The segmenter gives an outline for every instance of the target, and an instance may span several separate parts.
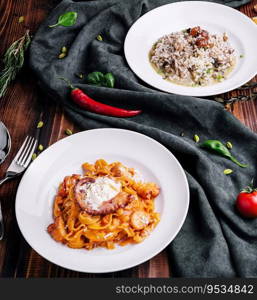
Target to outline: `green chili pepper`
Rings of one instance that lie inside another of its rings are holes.
[[[249,165],[243,164],[241,164],[241,163],[237,161],[237,159],[233,157],[229,150],[227,149],[225,145],[223,145],[220,141],[216,140],[206,140],[205,142],[201,144],[201,147],[213,151],[211,152],[216,152],[216,153],[229,159],[239,166],[243,168],[247,167]]]
[[[71,12],[67,12],[59,16],[58,21],[57,23],[53,25],[49,25],[50,29],[51,28],[58,26],[63,26],[67,27],[71,26],[75,24],[77,19],[77,13],[75,12],[69,11]]]

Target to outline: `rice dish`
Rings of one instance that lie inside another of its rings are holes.
[[[158,73],[162,75],[164,79],[168,80],[174,83],[189,86],[204,86],[214,84],[225,80],[235,65],[236,61],[235,49],[233,49],[229,42],[229,39],[226,33],[220,34],[212,34],[198,26],[169,34],[162,37],[154,44],[150,52],[149,57],[151,64]]]

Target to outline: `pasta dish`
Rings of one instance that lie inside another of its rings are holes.
[[[117,245],[123,246],[129,244],[139,243],[145,239],[157,225],[160,218],[159,213],[155,212],[154,200],[159,194],[160,190],[156,183],[149,182],[145,182],[139,172],[133,168],[129,168],[118,162],[108,164],[105,160],[99,159],[94,164],[86,163],[82,164],[83,176],[77,174],[65,177],[59,188],[54,200],[53,213],[54,222],[48,226],[47,230],[53,239],[66,245],[72,248],[84,248],[88,250],[98,247],[104,247],[108,249],[113,249]]]

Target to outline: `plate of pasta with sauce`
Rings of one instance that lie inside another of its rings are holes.
[[[16,198],[16,216],[19,227],[24,237],[33,249],[46,259],[58,265],[76,271],[92,273],[102,273],[118,271],[135,266],[150,259],[164,249],[176,236],[185,220],[189,203],[189,190],[185,173],[177,160],[171,152],[155,140],[142,134],[127,130],[106,128],[89,130],[72,135],[57,142],[42,153],[33,162],[24,175],[19,186]]]

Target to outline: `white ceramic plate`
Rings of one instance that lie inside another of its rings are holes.
[[[101,273],[122,270],[139,264],[151,258],[167,246],[174,238],[182,226],[187,213],[189,201],[189,191],[186,177],[182,168],[174,156],[163,146],[154,140],[144,135],[127,130],[115,129],[96,129],[82,132],[60,140],[46,150],[33,162],[24,175],[19,186],[16,199],[16,215],[19,227],[24,237],[34,250],[49,261],[66,268],[83,272]],[[52,215],[53,200],[59,184],[67,174],[81,173],[81,164],[85,162],[93,162],[101,157],[109,162],[120,161],[126,165],[137,169],[142,172],[145,179],[156,182],[161,187],[161,192],[156,200],[156,209],[161,215],[161,220],[149,237],[140,244],[118,247],[114,250],[96,249],[89,251],[82,249],[72,249],[62,244],[55,242],[46,231],[47,226],[53,222]]]
[[[257,61],[256,57],[257,41],[257,25],[249,18],[235,9],[220,4],[198,1],[186,1],[184,2],[178,2],[161,6],[145,14],[134,23],[128,32],[125,40],[124,49],[126,58],[129,65],[136,75],[150,85],[158,89],[168,92],[182,95],[199,96],[208,96],[223,93],[234,89],[244,84],[257,74]],[[227,79],[220,83],[205,87],[188,87],[174,84],[163,79],[161,75],[157,74],[149,63],[149,52],[153,44],[163,35],[189,28],[195,26],[200,26],[212,33],[227,33],[231,44],[235,49],[238,57],[238,61],[236,66]],[[239,57],[243,54],[243,58]]]

